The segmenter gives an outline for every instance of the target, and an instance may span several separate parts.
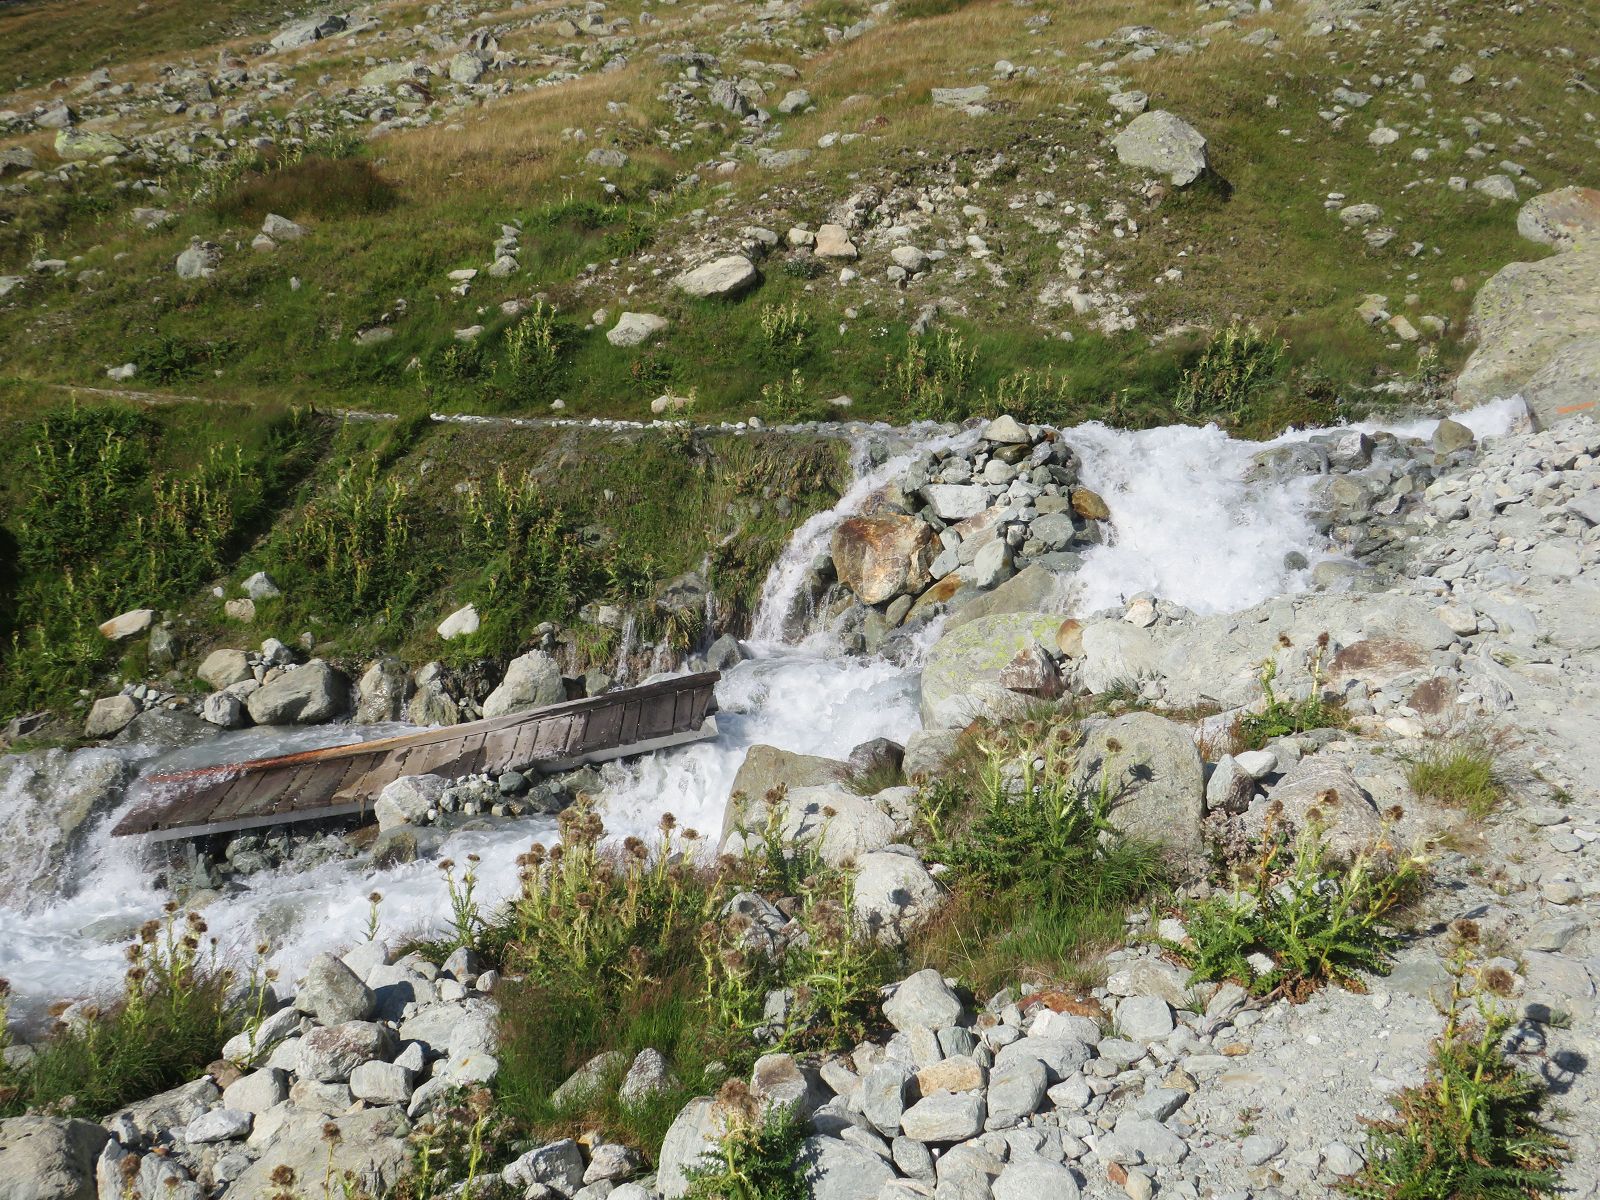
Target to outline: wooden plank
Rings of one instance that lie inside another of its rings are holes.
[[[362,811],[388,782],[407,774],[438,773],[452,778],[534,764],[581,761],[588,755],[614,757],[653,742],[660,746],[701,728],[714,707],[714,685],[720,675],[710,672],[477,722],[234,764],[226,764],[149,777],[150,799],[116,826],[113,834],[158,833],[165,837],[189,836]]]
[[[620,737],[625,705],[614,705],[590,715],[586,728],[582,748],[586,752],[624,743]]]

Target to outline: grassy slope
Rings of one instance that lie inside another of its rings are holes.
[[[577,415],[643,416],[659,391],[698,389],[702,416],[745,416],[756,410],[760,385],[798,366],[819,395],[850,394],[865,415],[903,416],[886,374],[918,306],[950,294],[967,302],[968,319],[950,318],[979,352],[979,386],[1028,364],[1064,368],[1086,409],[1120,388],[1159,402],[1197,338],[1179,336],[1152,348],[1148,334],[1244,318],[1282,327],[1300,358],[1349,383],[1412,371],[1416,351],[1362,327],[1352,312],[1363,293],[1381,292],[1412,319],[1429,312],[1452,322],[1441,354],[1454,362],[1471,289],[1503,262],[1532,253],[1515,235],[1512,207],[1444,188],[1451,173],[1477,178],[1513,157],[1548,185],[1598,182],[1582,94],[1565,89],[1571,66],[1551,49],[1559,34],[1580,57],[1600,49],[1592,15],[1574,0],[1548,0],[1513,18],[1490,6],[1419,2],[1403,17],[1369,17],[1374,33],[1310,37],[1296,8],[1252,19],[1193,54],[1119,64],[1114,77],[1189,119],[1209,136],[1214,166],[1232,190],[1204,186],[1148,204],[1142,175],[1114,163],[1108,106],[1071,65],[1103,58],[1083,44],[1137,21],[1192,39],[1205,14],[1141,0],[1064,7],[977,3],[929,19],[892,21],[858,39],[823,48],[822,18],[846,22],[861,14],[847,5],[812,9],[760,57],[797,63],[818,109],[787,120],[775,147],[811,146],[823,132],[861,130],[869,135],[781,173],[745,165],[731,181],[667,195],[661,191],[734,135],[724,121],[669,149],[651,136],[669,117],[658,92],[676,73],[640,45],[625,69],[509,97],[450,124],[385,138],[366,152],[393,190],[393,206],[349,213],[339,193],[287,172],[258,184],[245,202],[183,201],[194,181],[179,181],[180,222],[162,234],[129,231],[118,208],[85,184],[71,201],[15,200],[17,237],[31,220],[50,230],[48,253],[84,255],[60,281],[36,285],[0,315],[14,373],[82,383],[168,339],[197,355],[183,388],[208,394],[481,411],[540,411],[556,395]],[[662,279],[743,224],[816,223],[850,188],[869,182],[917,186],[945,159],[989,214],[988,240],[1003,248],[1010,289],[953,284],[943,268],[900,293],[881,283],[882,251],[853,288],[792,277],[772,258],[760,293],[735,305],[692,304],[666,292]],[[1016,212],[1040,188],[1096,209],[1123,200],[1140,231],[1092,241],[1140,316],[1140,331],[1109,339],[1070,317],[1035,320],[1033,296],[1054,270],[1053,239],[1019,223]],[[485,323],[489,357],[498,356],[499,300],[546,291],[568,315],[564,377],[533,395],[491,377],[425,390],[407,364],[439,354],[458,327]],[[978,120],[931,107],[928,87],[984,81],[1000,57],[1043,69],[1039,80],[998,86],[1003,111]],[[675,324],[655,349],[620,351],[582,326],[592,308],[660,310]],[[506,281],[480,279],[465,299],[447,291],[448,270],[485,264],[499,223],[515,217],[527,222],[523,273]],[[814,334],[792,364],[763,357],[761,308],[792,299],[813,317]],[[1331,191],[1380,204],[1399,236],[1373,251],[1322,206]],[[1318,115],[1340,81],[1401,80],[1425,71],[1430,91],[1386,88],[1336,129]],[[682,6],[662,12],[648,39],[711,45],[729,18]],[[171,261],[192,234],[217,239],[229,256],[216,280],[186,285],[171,275]],[[312,236],[269,257],[250,254],[247,239],[267,209],[306,221]],[[581,161],[590,145],[622,144],[634,160],[614,177],[622,202],[598,209],[598,172]],[[1481,162],[1468,159],[1460,117],[1494,112],[1505,121],[1482,134],[1494,147]],[[349,336],[406,298],[392,341],[362,349]],[[1444,74],[1483,45],[1497,48],[1469,90],[1444,83]],[[1450,48],[1424,55],[1416,40],[1435,20],[1448,21]],[[563,44],[541,25],[508,38],[522,52]],[[1283,40],[1271,54],[1240,40],[1255,26],[1271,25]],[[1365,141],[1379,116],[1407,134],[1382,150]],[[342,64],[339,58],[285,65],[305,75]],[[1000,152],[1011,160],[1000,172],[974,170]],[[1172,265],[1185,272],[1179,284],[1152,282]],[[78,268],[104,270],[99,281],[75,283]],[[1024,23],[1041,10],[1054,20],[1037,32]],[[1426,164],[1406,157],[1419,144],[1435,151]],[[1071,346],[1046,335],[1060,326],[1076,333]],[[580,144],[561,136],[576,126],[594,135]]]
[[[209,648],[312,634],[322,653],[354,664],[376,652],[398,652],[412,661],[510,654],[530,643],[539,620],[550,618],[587,631],[574,641],[574,655],[607,661],[615,640],[579,623],[576,610],[536,580],[526,606],[492,592],[489,558],[464,551],[464,485],[487,482],[502,470],[513,482],[530,475],[538,484],[541,511],[566,513],[567,525],[556,541],[595,561],[599,552],[575,549],[578,536],[618,546],[639,580],[637,595],[647,601],[663,583],[689,570],[705,571],[723,604],[722,619],[741,629],[769,565],[796,523],[835,500],[844,478],[843,443],[770,435],[704,437],[690,447],[653,433],[439,426],[417,421],[351,423],[315,421],[295,443],[295,468],[212,578],[163,609],[176,618],[184,657],[172,682],[181,682]],[[386,584],[356,603],[339,604],[323,564],[298,541],[343,478],[370,470],[407,490],[403,510],[410,538],[399,552],[369,556],[371,571]],[[281,469],[271,432],[282,412],[187,403],[149,410],[149,477],[191,472],[215,447],[240,448],[255,472]],[[0,594],[25,628],[31,617],[12,599],[29,579],[13,569],[14,537],[28,500],[33,442],[42,412],[64,410],[69,402],[52,390],[0,388]],[[18,687],[24,670],[36,674],[35,702],[65,703],[79,685],[105,692],[117,677],[145,678],[147,666],[138,647],[119,663],[111,648],[68,662],[10,655],[0,646],[0,664]],[[249,627],[230,623],[209,588],[216,583],[235,596],[240,579],[265,568],[284,586],[285,598],[263,603]],[[134,522],[151,510],[148,485],[140,483],[129,502],[95,532],[107,551],[133,537]],[[485,615],[485,631],[475,640],[444,645],[433,630],[442,616],[471,599]],[[66,584],[52,575],[41,582],[53,594]],[[114,613],[89,613],[98,622]]]

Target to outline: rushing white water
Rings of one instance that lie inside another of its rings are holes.
[[[1232,439],[1217,427],[1172,426],[1140,431],[1117,430],[1092,422],[1064,434],[1080,457],[1082,482],[1103,497],[1112,516],[1109,541],[1086,552],[1070,591],[1070,607],[1081,614],[1116,605],[1143,591],[1203,613],[1240,611],[1275,595],[1303,590],[1310,576],[1305,566],[1330,557],[1329,547],[1312,522],[1313,476],[1253,483],[1245,480],[1254,455],[1264,448],[1306,440],[1314,431],[1291,431],[1265,444]],[[1454,416],[1480,437],[1503,434],[1519,420],[1524,410],[1520,400],[1496,401]],[[1432,418],[1396,423],[1368,422],[1351,428],[1412,438],[1429,437],[1438,420]]]
[[[1111,512],[1112,532],[1109,543],[1089,549],[1074,580],[1073,607],[1082,613],[1115,605],[1140,592],[1151,592],[1201,613],[1244,609],[1266,597],[1303,586],[1301,575],[1284,564],[1288,551],[1316,554],[1317,536],[1309,518],[1310,477],[1264,487],[1247,484],[1243,479],[1258,444],[1232,440],[1216,427],[1168,427],[1130,433],[1093,424],[1072,429],[1067,438],[1081,457],[1083,482],[1103,498]]]
[[[784,645],[795,622],[797,603],[808,573],[818,556],[826,552],[834,529],[848,516],[858,511],[869,497],[905,472],[917,455],[972,439],[973,433],[942,436],[934,433],[873,468],[864,459],[871,442],[859,440],[853,448],[852,463],[855,479],[833,507],[813,515],[800,525],[766,577],[750,639],[757,644]]]
[[[1216,429],[1171,428],[1128,433],[1088,424],[1065,434],[1082,459],[1084,483],[1102,495],[1111,511],[1109,542],[1086,553],[1066,607],[1083,613],[1147,590],[1201,612],[1236,610],[1304,585],[1304,572],[1284,564],[1294,550],[1313,562],[1328,552],[1309,519],[1310,480],[1247,485],[1243,476],[1260,445],[1232,441]],[[752,638],[754,657],[726,672],[717,690],[721,738],[609,767],[600,810],[611,833],[653,838],[663,812],[715,842],[734,776],[749,746],[760,743],[837,758],[874,736],[903,740],[918,726],[915,672],[886,662],[830,655],[825,636],[785,645],[804,578],[837,523],[905,469],[916,454],[975,435],[926,440],[871,470],[858,447],[858,478],[833,509],[800,526],[766,580]],[[517,887],[516,857],[533,841],[553,838],[555,822],[542,816],[455,832],[435,857],[374,872],[342,861],[260,872],[205,907],[206,918],[224,953],[247,957],[261,940],[275,946],[271,962],[289,979],[314,953],[349,946],[364,937],[370,892],[382,893],[381,928],[390,940],[439,930],[450,905],[438,859],[477,856],[478,897],[491,906]],[[135,841],[109,838],[115,812],[96,827],[45,899],[24,905],[0,899],[0,970],[25,1005],[104,990],[120,979],[123,940],[169,898],[154,886]],[[161,760],[160,769],[284,752],[387,732],[346,726],[301,731],[257,730],[225,735]],[[1458,418],[1481,436],[1503,432],[1516,417],[1512,405],[1488,405]],[[0,798],[13,806],[46,805],[19,815],[34,823],[58,797],[17,785]],[[0,835],[27,828],[10,808],[0,812]],[[920,631],[916,643],[924,650],[937,634],[936,627]],[[1422,437],[1431,421],[1394,430]],[[139,801],[136,788],[119,812]]]

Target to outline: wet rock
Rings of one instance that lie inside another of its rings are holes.
[[[1536,262],[1507,264],[1484,285],[1474,299],[1470,323],[1478,344],[1455,382],[1455,402],[1465,407],[1517,392],[1558,353],[1572,342],[1600,337],[1600,245],[1571,250]],[[1550,424],[1567,414],[1535,411],[1540,424]]]
[[[1061,621],[1060,615],[1036,613],[1010,613],[980,618],[944,634],[928,653],[921,680],[921,714],[926,729],[963,727],[977,716],[999,716],[1019,710],[1027,701],[1001,684],[999,678],[1020,652],[1036,645],[1053,646]]]
[[[934,556],[933,528],[918,519],[896,515],[848,518],[834,530],[831,551],[838,577],[863,603],[877,605],[902,594],[919,592],[929,581],[929,568]]]

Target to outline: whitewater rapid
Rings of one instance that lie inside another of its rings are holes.
[[[599,810],[610,833],[653,838],[664,812],[715,842],[735,775],[749,746],[759,744],[837,759],[875,736],[902,741],[919,727],[916,667],[840,655],[829,644],[825,631],[805,630],[804,581],[836,525],[928,449],[953,446],[975,434],[923,433],[908,452],[885,457],[879,430],[858,442],[853,462],[857,478],[835,507],[802,523],[767,577],[749,645],[752,657],[727,671],[717,688],[719,739],[608,766]],[[1310,519],[1311,480],[1247,483],[1249,462],[1264,444],[1234,441],[1216,428],[1173,427],[1133,432],[1091,424],[1063,432],[1082,460],[1082,482],[1103,496],[1110,511],[1108,542],[1087,551],[1064,604],[1070,613],[1093,612],[1147,591],[1200,612],[1236,611],[1307,585],[1306,567],[1331,555]],[[381,936],[392,942],[439,931],[449,901],[437,857],[375,871],[340,862],[259,872],[204,907],[221,953],[248,961],[259,942],[271,945],[270,964],[289,979],[316,953],[345,948],[364,938],[371,892],[380,893]],[[139,860],[137,843],[107,834],[120,813],[139,802],[137,785],[120,809],[103,820],[52,895],[23,906],[0,907],[0,972],[23,1005],[95,993],[118,985],[125,938],[169,899]],[[534,841],[554,838],[554,820],[540,816],[453,834],[440,852],[460,865],[476,854],[479,899],[491,905],[516,889],[516,858]],[[345,726],[305,731],[256,730],[223,736],[162,766],[278,753],[375,733]],[[1511,405],[1491,405],[1459,417],[1481,437],[1505,431],[1516,417]],[[16,828],[16,814],[0,808],[0,837]],[[1394,430],[1412,436],[1426,435],[1432,421]],[[1290,431],[1272,445],[1309,436]]]

